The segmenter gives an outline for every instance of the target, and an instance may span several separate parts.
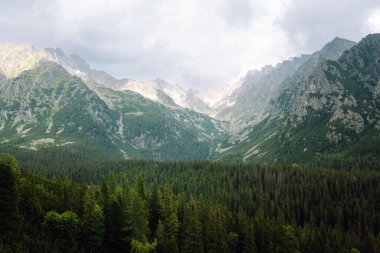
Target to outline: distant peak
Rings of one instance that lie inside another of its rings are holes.
[[[352,46],[358,43],[344,38],[336,37],[335,38],[326,44],[325,47],[341,45],[352,45]]]
[[[251,76],[259,73],[260,72],[256,69],[252,70],[250,70],[247,72],[248,73],[246,74]]]
[[[74,73],[80,72],[87,73],[91,71],[91,69],[89,65],[82,57],[77,54],[74,53],[69,55],[64,52],[61,48],[57,47],[58,48],[46,48],[45,51],[49,53],[54,57],[57,62],[69,70],[69,72]]]
[[[379,42],[380,40],[380,33],[372,33],[374,34],[369,34],[360,41],[359,44],[361,44],[369,42]]]
[[[0,43],[0,72],[8,78],[12,78],[17,76],[24,71],[29,70],[35,67],[40,61],[45,60],[52,60],[46,52],[37,50],[33,46],[29,45],[9,43]]]
[[[355,57],[366,58],[366,62],[372,63],[371,62],[377,63],[377,59],[379,58],[380,54],[380,33],[373,33],[375,34],[370,34],[363,38],[353,49],[346,53],[350,56]],[[369,60],[369,58],[372,58],[372,61]],[[368,67],[367,65],[366,68]]]
[[[157,79],[153,80],[159,84],[165,85],[169,83],[165,81],[167,80],[165,80],[160,78],[155,78]]]
[[[335,37],[335,38],[323,46],[322,49],[314,53],[325,59],[336,60],[343,54],[343,52],[351,48],[358,43],[343,38],[337,37]]]
[[[362,39],[371,38],[380,38],[380,33],[371,33],[373,34],[369,34],[365,37]]]
[[[331,42],[347,41],[351,41],[350,40],[343,38],[339,37],[335,37]]]
[[[45,52],[46,51],[50,53],[55,53],[61,55],[65,55],[65,53],[62,49],[58,47],[57,48],[47,47],[49,48],[45,48]]]

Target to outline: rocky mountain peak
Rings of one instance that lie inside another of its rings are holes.
[[[17,76],[25,70],[29,70],[35,67],[40,61],[45,60],[53,60],[47,52],[40,51],[29,45],[21,45],[9,43],[2,43],[0,46],[0,72],[8,78],[12,78]]]
[[[343,64],[350,65],[363,72],[371,72],[379,77],[379,73],[380,47],[380,34],[370,34],[364,38],[355,46],[350,50],[345,52],[342,56],[339,61]]]
[[[67,55],[62,49],[58,48],[55,49],[51,48],[46,48],[45,51],[51,54],[54,58],[56,62],[72,72],[79,74],[79,73],[86,74],[92,71],[89,65],[83,58],[76,54],[73,54]]]
[[[319,51],[320,53],[320,57],[327,59],[333,60],[337,60],[342,54],[344,51],[348,49],[357,44],[358,43],[349,40],[337,37],[336,36],[333,40],[328,43]]]

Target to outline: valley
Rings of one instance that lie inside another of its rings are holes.
[[[160,79],[149,81],[139,81],[115,78],[103,71],[93,69],[80,56],[73,54],[69,55],[60,49],[37,50],[30,46],[6,44],[0,45],[2,68],[0,102],[0,142],[4,145],[32,150],[69,145],[90,145],[110,154],[110,159],[139,158],[162,160],[206,160],[276,162],[301,163],[312,160],[343,160],[354,154],[359,157],[366,157],[378,163],[380,120],[378,88],[378,49],[380,38],[379,34],[371,34],[358,43],[339,38],[335,38],[313,54],[295,57],[272,66],[267,66],[259,70],[250,71],[236,83],[214,91],[202,91],[186,90],[179,85],[172,85]]]
[[[357,43],[336,37],[315,53],[291,58],[276,65],[250,71],[238,81],[215,90],[188,90],[160,79],[142,81],[115,78],[103,71],[94,69],[78,55],[69,55],[60,49],[38,50],[28,45],[0,44],[0,252],[142,252],[250,252],[312,252],[372,253],[380,251],[380,209],[379,202],[380,174],[380,34],[370,34]]]

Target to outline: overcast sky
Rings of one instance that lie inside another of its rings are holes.
[[[81,55],[94,67],[104,70],[115,76],[143,80],[162,78],[172,83],[178,83],[187,88],[200,89],[217,86],[234,81],[251,69],[258,69],[267,64],[274,64],[290,57],[315,51],[337,36],[357,41],[370,32],[380,32],[380,1],[376,0],[102,0],[0,0],[0,42],[10,42],[32,44],[38,48],[53,47],[61,47],[64,51]]]

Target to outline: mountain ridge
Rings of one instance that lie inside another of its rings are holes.
[[[308,71],[309,75],[300,78],[288,80],[298,80],[299,82],[293,82],[292,97],[289,101],[289,90],[285,89],[274,104],[275,109],[263,120],[256,125],[244,129],[246,137],[234,150],[235,154],[231,152],[225,157],[232,157],[239,151],[244,160],[250,160],[274,162],[294,162],[298,163],[318,159],[345,159],[349,156],[370,156],[374,159],[378,152],[379,136],[379,130],[376,126],[380,111],[379,100],[375,92],[379,78],[379,67],[376,60],[379,55],[377,46],[380,41],[380,35],[369,35],[357,44],[342,52],[341,56],[334,60],[321,60],[312,71]],[[284,97],[288,99],[289,103],[283,103]],[[354,66],[358,63],[366,67]],[[364,56],[373,56],[367,60]],[[228,148],[228,145],[221,147]]]
[[[54,56],[57,62],[63,66],[67,71],[82,78],[86,82],[90,82],[99,83],[116,90],[130,90],[138,93],[151,100],[174,108],[177,107],[188,108],[201,113],[211,115],[215,112],[205,100],[201,98],[206,94],[203,92],[195,92],[190,89],[186,90],[178,84],[171,84],[162,79],[158,78],[151,80],[142,81],[138,80],[123,78],[125,79],[118,79],[101,70],[92,69],[86,61],[81,57],[75,54],[67,55],[64,51],[59,48],[47,48],[46,51]]]
[[[0,85],[1,89],[0,96],[0,142],[5,145],[14,145],[33,150],[46,146],[58,146],[83,144],[114,152],[116,157],[125,157],[169,159],[206,159],[213,151],[214,139],[223,138],[224,130],[217,126],[219,123],[205,115],[184,109],[171,109],[147,99],[136,93],[129,91],[115,91],[98,84],[85,84],[81,78],[71,75],[62,67],[51,61],[42,61],[33,69],[22,72],[19,76],[4,80]]]
[[[203,102],[200,92],[191,90],[185,91],[179,86],[169,84],[159,78],[151,82],[153,98],[148,99],[132,89],[118,89],[103,85],[108,77],[106,73],[92,69],[80,56],[74,55],[67,56],[62,50],[52,50],[36,62],[27,60],[30,56],[15,59],[33,63],[18,69],[15,64],[11,65],[17,72],[25,68],[17,77],[10,76],[11,70],[0,76],[0,137],[0,143],[31,149],[38,149],[46,146],[73,145],[80,144],[89,145],[118,154],[117,157],[173,160],[214,159],[239,161],[290,162],[300,163],[317,159],[340,159],[352,155],[373,156],[379,152],[377,147],[380,142],[380,85],[379,52],[380,34],[373,34],[365,37],[358,43],[339,38],[335,38],[313,54],[294,57],[274,66],[267,66],[258,71],[250,71],[229,89],[234,91],[212,107],[215,119],[178,104],[179,98],[172,94],[181,95],[184,102],[188,97],[203,111],[211,109]],[[109,78],[117,85],[124,85],[126,81]],[[147,83],[134,81],[136,86]],[[96,83],[95,78],[106,80]],[[94,77],[87,77],[90,73],[95,73]],[[182,92],[173,92],[176,88]],[[60,60],[55,59],[59,54]]]

